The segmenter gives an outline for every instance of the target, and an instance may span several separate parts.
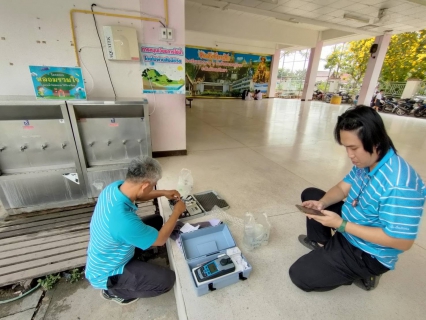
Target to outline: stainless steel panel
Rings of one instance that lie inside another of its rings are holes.
[[[141,101],[107,101],[67,102],[68,109],[76,143],[84,178],[87,183],[87,193],[96,198],[105,186],[115,181],[125,178],[128,164],[132,158],[143,155],[152,156],[152,152],[150,134],[149,113],[146,99]]]
[[[70,141],[67,134],[64,120],[55,119],[55,120],[0,121],[0,150],[0,169],[5,173],[32,171],[45,169],[54,166],[71,167],[75,165],[72,153],[73,146],[75,151],[74,141]]]
[[[67,109],[64,101],[0,101],[0,169],[3,174],[0,178],[0,199],[9,214],[74,205],[90,201],[87,192],[87,188],[81,167]],[[77,173],[79,180],[77,184],[63,177],[64,173]]]
[[[6,209],[13,209],[10,213],[26,212],[50,208],[64,207],[68,205],[75,205],[81,203],[87,203],[89,200],[85,191],[82,185],[69,180],[63,176],[63,174],[72,172],[74,168],[60,170],[53,170],[36,173],[23,174],[3,175],[0,181],[0,197]]]
[[[27,102],[15,103],[10,103],[0,102],[0,120],[14,120],[31,119],[35,120],[46,119],[62,119],[62,114],[57,101],[56,104],[32,103]]]
[[[122,168],[111,168],[105,167],[103,168],[99,168],[99,170],[93,171],[88,171],[88,184],[90,188],[92,195],[94,198],[98,197],[101,191],[108,185],[113,182],[120,180],[125,180],[127,169],[126,167]]]
[[[144,124],[144,118],[88,118],[78,121],[78,128],[86,161],[87,167],[119,163],[128,163],[130,159],[138,156],[149,155],[149,148],[147,138],[146,126]]]

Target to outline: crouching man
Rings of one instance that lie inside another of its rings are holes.
[[[181,201],[177,202],[171,215],[167,222],[163,226],[163,218],[159,215],[152,215],[141,218],[136,214],[137,208],[135,201],[147,201],[164,195],[167,199],[179,198],[180,194],[174,190],[167,191],[153,190],[157,182],[161,178],[162,170],[158,161],[149,157],[133,159],[129,166],[125,181],[117,181],[107,186],[99,196],[90,225],[90,237],[86,269],[86,277],[94,288],[101,289],[101,297],[107,300],[113,301],[121,305],[127,305],[136,301],[141,298],[158,296],[172,289],[175,282],[175,274],[170,269],[134,259],[135,247],[145,250],[152,246],[163,246],[174,228],[175,224],[182,212],[186,211],[185,204]]]

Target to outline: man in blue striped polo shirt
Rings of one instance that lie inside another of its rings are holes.
[[[294,284],[305,291],[328,291],[343,285],[355,284],[366,290],[376,288],[380,274],[394,269],[400,253],[411,248],[417,235],[425,201],[426,193],[425,185],[414,169],[402,158],[398,155],[379,114],[369,107],[361,106],[347,111],[338,118],[334,133],[336,141],[345,147],[348,155],[354,166],[345,178],[327,192],[314,188],[304,190],[301,197],[303,206],[321,211],[323,216],[307,215],[307,235],[299,235],[299,241],[313,251],[299,258],[290,268],[289,275]],[[332,228],[337,231],[332,235]]]
[[[122,305],[129,305],[140,298],[157,296],[168,291],[173,287],[175,280],[175,273],[169,269],[139,260],[134,257],[136,247],[145,250],[152,246],[163,246],[174,229],[177,220],[186,209],[185,204],[179,200],[175,205],[171,216],[163,226],[163,218],[157,214],[144,217],[140,219],[136,213],[137,209],[135,201],[147,201],[162,196],[172,199],[180,199],[180,194],[174,190],[152,190],[161,176],[162,170],[158,161],[149,157],[135,158],[130,162],[125,181],[117,181],[107,186],[99,196],[90,225],[90,237],[85,275],[94,288],[101,289],[101,297]]]

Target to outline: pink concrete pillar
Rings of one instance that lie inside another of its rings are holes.
[[[151,128],[152,150],[154,156],[158,155],[163,152],[173,151],[176,154],[186,154],[186,117],[185,94],[147,94],[145,96],[149,102],[152,115],[150,116]],[[168,10],[169,22],[168,27],[173,29],[175,40],[171,45],[185,45],[185,0],[168,0]],[[167,43],[159,40],[160,30],[163,26],[157,22],[144,22],[144,43],[167,45]],[[164,4],[164,0],[140,0],[140,6],[141,10],[154,16],[165,17]]]
[[[278,49],[273,56],[273,59],[271,65],[270,75],[268,87],[267,97],[271,98],[275,97],[276,87],[278,74],[280,55],[281,55],[281,51],[282,50]]]
[[[301,100],[304,101],[308,101],[312,100],[312,97],[315,85],[321,54],[322,49],[323,45],[323,41],[319,41],[313,49],[312,47],[310,51],[309,62],[303,90]]]
[[[389,44],[390,42],[391,34],[386,34],[381,36],[377,36],[375,40],[375,44],[378,44],[378,49],[369,59],[366,71],[361,88],[358,100],[358,105],[369,105],[375,89],[377,85],[379,77]]]

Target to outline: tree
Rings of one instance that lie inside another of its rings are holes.
[[[411,77],[426,79],[426,30],[420,30],[422,31],[405,33],[392,36],[384,62],[379,80],[380,83],[404,81]],[[340,71],[351,75],[352,87],[359,87],[361,84],[366,71],[367,66],[370,55],[369,51],[374,42],[374,38],[349,42],[347,49],[336,48],[327,58],[326,68],[336,72],[338,76]]]
[[[327,56],[325,68],[331,70],[332,74],[336,78],[340,77],[347,63],[347,52],[345,44],[340,45],[336,46],[331,54]]]
[[[290,69],[279,69],[278,72],[278,79],[286,78],[304,79],[306,76],[306,70],[296,70],[292,72]]]
[[[419,61],[417,61],[419,52],[420,36],[420,32],[411,32],[393,35],[385,58],[380,77],[380,82],[388,82],[392,81],[401,82],[414,75],[418,77],[424,78],[424,74],[418,68]]]
[[[344,72],[350,74],[353,87],[360,87],[365,74],[368,62],[370,55],[369,51],[371,46],[374,42],[374,38],[373,38],[350,42],[346,54],[345,61]]]

